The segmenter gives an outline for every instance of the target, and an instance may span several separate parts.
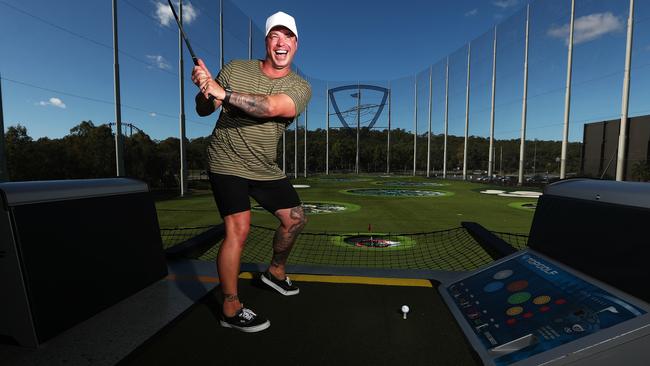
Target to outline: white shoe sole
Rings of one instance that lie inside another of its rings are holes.
[[[293,290],[294,291],[289,291],[285,290],[274,283],[270,280],[265,277],[267,276],[262,275],[261,278],[262,282],[263,282],[281,294],[287,296],[297,295],[299,293],[299,289]]]
[[[264,323],[251,327],[239,327],[226,322],[222,320],[220,320],[220,324],[222,327],[235,329],[240,331],[249,333],[258,332],[266,329],[270,327],[270,321],[268,320]]]

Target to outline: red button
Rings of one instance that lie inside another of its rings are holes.
[[[539,308],[540,312],[546,312],[550,310],[550,307],[546,306],[543,306]]]
[[[565,304],[567,301],[565,299],[561,298],[555,301],[555,303],[559,305]]]
[[[516,319],[515,318],[511,318],[509,319],[505,322],[509,325],[514,325],[516,323]]]
[[[529,318],[533,317],[533,313],[529,312],[525,313],[522,316],[525,318]]]
[[[507,285],[507,290],[511,292],[517,292],[522,290],[528,287],[528,282],[525,280],[520,280],[511,283]]]

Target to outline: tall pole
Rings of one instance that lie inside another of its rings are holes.
[[[391,121],[391,107],[392,91],[390,86],[390,82],[389,81],[388,94],[388,121],[387,142],[387,168],[386,173],[389,174],[390,172],[390,143]]]
[[[525,46],[524,69],[524,79],[522,104],[521,127],[520,155],[519,162],[518,185],[523,185],[524,179],[525,153],[526,128],[527,120],[527,104],[528,82],[528,66],[529,34],[530,4],[528,4],[526,10]]]
[[[329,87],[327,83],[326,85],[326,96],[327,106],[326,111],[327,109],[326,120],[326,175],[329,175],[329,141],[330,119],[330,110],[329,91]]]
[[[112,0],[113,33],[114,65],[114,85],[115,117],[115,122],[116,126],[115,137],[116,174],[118,177],[125,175],[123,152],[123,143],[121,127],[121,111],[120,88],[119,66],[118,49],[118,45],[117,0]]]
[[[449,79],[449,58],[448,56],[446,61],[445,82],[445,104],[444,123],[444,127],[443,160],[443,178],[446,178],[447,170],[447,151],[448,129],[448,105],[449,97],[448,99]]]
[[[533,176],[537,175],[536,174],[536,150],[537,139],[535,139],[534,142],[534,148],[533,165]]]
[[[9,175],[7,169],[6,149],[5,144],[4,123],[4,119],[2,99],[2,78],[0,74],[0,182],[9,181]]]
[[[426,176],[430,178],[430,168],[431,146],[432,120],[432,66],[430,66],[429,71],[429,88],[428,111],[428,123],[427,146],[427,169]]]
[[[500,161],[499,170],[500,174],[498,175],[504,176],[503,169],[503,147],[501,144],[500,149]]]
[[[623,85],[622,102],[619,135],[617,158],[616,177],[617,182],[625,180],[627,134],[628,124],[628,114],[629,104],[630,84],[631,66],[633,35],[634,0],[630,0],[630,5],[627,32],[627,37],[626,54],[624,80]]]
[[[414,127],[413,134],[414,138],[413,145],[413,176],[417,175],[416,174],[416,164],[417,144],[417,124],[418,126],[417,120],[418,98],[418,90],[417,73],[414,80]]]
[[[356,153],[355,174],[359,174],[359,147],[360,119],[360,104],[361,98],[360,87],[358,83],[357,104],[357,118],[356,139]]]
[[[224,65],[225,60],[224,55],[224,23],[223,0],[220,0],[219,25],[219,38],[220,60],[220,70],[222,70]]]
[[[489,179],[491,180],[493,176],[494,170],[494,158],[495,154],[494,145],[494,138],[495,116],[495,105],[496,83],[496,72],[497,50],[497,25],[494,29],[493,50],[492,80],[491,91],[491,101],[490,124],[490,132],[489,151],[488,174]]]
[[[251,60],[252,58],[252,50],[253,46],[252,41],[253,43],[252,36],[252,20],[249,16],[248,38],[248,59]]]
[[[186,149],[185,143],[186,137],[185,112],[184,101],[184,79],[183,44],[183,36],[179,27],[179,68],[180,112],[179,120],[180,130],[180,196],[185,197],[187,192],[188,184],[187,180]],[[182,26],[183,17],[183,9],[182,0],[179,0],[179,21]]]
[[[467,58],[467,63],[466,94],[465,117],[464,142],[463,165],[463,180],[467,179],[468,144],[469,126],[469,117],[470,95],[470,85],[471,45],[471,41],[468,45]]]
[[[571,12],[570,27],[568,45],[567,74],[566,82],[565,101],[564,121],[562,146],[560,164],[560,179],[564,179],[566,176],[566,162],[568,142],[570,111],[571,87],[573,48],[574,25],[575,17],[575,0],[571,0]]]

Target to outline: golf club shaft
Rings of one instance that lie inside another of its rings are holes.
[[[192,58],[194,65],[198,65],[198,60],[191,46],[188,38],[184,31],[179,18],[172,4],[171,0],[168,0],[168,3],[183,38]]]
[[[168,0],[168,3],[182,36],[193,60],[193,64],[197,66],[199,65],[198,60],[191,46],[188,38],[184,31],[179,18],[172,4],[171,0]],[[212,95],[208,96],[209,101],[214,102],[216,98]]]

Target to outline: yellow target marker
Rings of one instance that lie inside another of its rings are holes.
[[[514,306],[516,307],[511,307],[507,309],[506,314],[509,316],[515,316],[521,314],[523,311],[523,307],[519,306]]]
[[[533,303],[537,305],[543,305],[549,303],[551,299],[550,296],[544,295],[540,296],[539,296],[533,299]]]

